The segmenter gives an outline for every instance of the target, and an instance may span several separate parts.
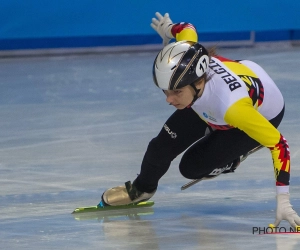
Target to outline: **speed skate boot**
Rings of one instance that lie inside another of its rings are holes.
[[[155,194],[156,190],[150,193],[142,192],[138,190],[134,184],[129,181],[122,186],[118,186],[107,190],[103,193],[101,201],[99,204],[101,206],[113,206],[126,205],[134,203],[136,203],[149,200],[154,194]]]

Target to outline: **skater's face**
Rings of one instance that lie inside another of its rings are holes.
[[[195,94],[195,90],[189,85],[182,88],[174,90],[164,90],[164,92],[166,96],[166,101],[171,105],[178,109],[183,109],[190,105],[192,102]],[[198,95],[199,96],[201,96],[204,88],[204,81],[200,81],[199,83],[195,84],[195,85],[197,89],[201,89]]]

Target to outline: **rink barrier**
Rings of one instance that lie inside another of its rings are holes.
[[[59,55],[76,54],[111,53],[148,51],[157,51],[161,49],[161,40],[159,36],[155,35],[149,36],[140,36],[140,40],[136,37],[126,36],[99,37],[73,38],[24,39],[0,39],[0,57],[37,56]],[[264,46],[272,44],[277,47],[280,43],[284,46],[295,46],[300,45],[300,30],[298,31],[291,31],[243,32],[200,33],[198,35],[200,40],[203,45],[207,47],[216,46],[220,48],[229,47],[250,47],[263,45]]]

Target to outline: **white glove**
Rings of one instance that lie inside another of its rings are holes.
[[[158,12],[155,13],[156,17],[157,15],[157,20],[156,18],[152,18],[152,23],[150,24],[153,29],[160,35],[163,40],[163,45],[166,46],[172,38],[174,38],[172,34],[171,33],[171,29],[173,25],[173,23],[171,19],[169,18],[169,14],[167,13],[163,16]]]
[[[291,203],[290,205],[289,193],[282,193],[277,195],[277,200],[276,219],[274,223],[275,224],[270,224],[271,227],[277,227],[280,223],[282,220],[286,220],[289,222],[292,227],[296,228],[300,226],[300,218],[297,214],[295,210],[293,210]]]

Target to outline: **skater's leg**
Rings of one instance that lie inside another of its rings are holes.
[[[218,168],[222,169],[229,163],[236,159],[250,150],[254,148],[259,145],[257,142],[248,136],[243,132],[237,129],[232,129],[224,131],[214,131],[209,137],[209,139],[203,141],[201,140],[195,144],[190,148],[185,153],[182,158],[179,166],[181,174],[185,177],[189,179],[198,179]]]
[[[150,192],[157,188],[159,179],[166,173],[169,168],[171,161],[196,141],[205,135],[205,133],[210,131],[208,125],[203,121],[199,117],[190,107],[183,110],[176,110],[173,114],[167,121],[156,138],[152,139],[149,144],[142,163],[140,173],[134,183],[140,191]]]
[[[156,138],[153,139],[149,144],[143,160],[140,173],[133,183],[128,182],[123,185],[106,190],[103,194],[101,204],[110,205],[124,205],[149,199],[153,196],[157,188],[159,179],[163,176],[168,169],[172,160],[178,155],[185,150],[192,144],[200,138],[204,136],[206,130],[210,131],[206,123],[202,121],[196,113],[191,109],[186,109],[182,110],[177,110],[167,121]]]
[[[242,131],[238,129],[229,129],[231,130],[222,131],[218,130],[211,133],[209,137],[199,141],[196,143],[184,154],[180,163],[180,171],[183,176],[190,179],[198,179],[210,174],[214,169],[223,170],[232,163],[237,161],[241,155],[244,155],[251,150],[259,146],[259,144]],[[284,112],[284,108],[279,115],[270,121],[275,127],[278,127],[282,119]]]

